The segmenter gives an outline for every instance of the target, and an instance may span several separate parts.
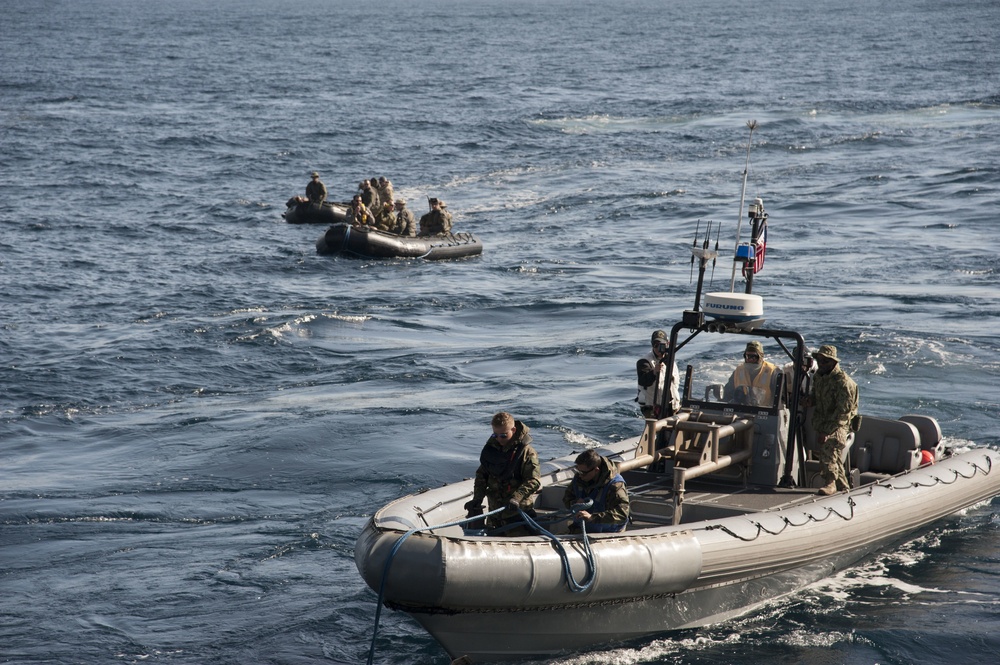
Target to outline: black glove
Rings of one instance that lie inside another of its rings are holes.
[[[474,517],[480,515],[484,512],[483,506],[481,500],[472,499],[463,506],[467,512],[467,517]]]

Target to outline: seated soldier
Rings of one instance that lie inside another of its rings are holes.
[[[395,231],[396,225],[396,216],[393,210],[392,202],[386,201],[382,205],[375,218],[374,225],[378,230],[391,233]]]
[[[451,231],[452,223],[451,215],[443,209],[443,204],[436,198],[430,198],[428,201],[430,210],[420,218],[418,235],[423,236],[440,235],[449,233]]]
[[[362,201],[362,196],[355,194],[346,212],[346,219],[348,224],[365,226],[371,223],[371,214]]]
[[[776,365],[764,360],[763,347],[759,341],[751,341],[746,346],[744,354],[744,362],[735,369],[723,391],[723,399],[728,402],[743,405],[769,407],[774,405],[774,393],[777,382],[777,378],[781,371]]]
[[[587,509],[579,510],[569,530],[573,533],[581,533],[581,522],[586,522],[586,532],[623,532],[630,517],[630,504],[625,482],[614,463],[591,449],[580,454],[575,460],[576,474],[565,492],[563,501],[567,509],[590,500],[594,503]]]
[[[402,198],[396,198],[394,203],[396,214],[396,227],[394,232],[399,235],[411,237],[416,236],[416,228],[414,215],[406,206],[406,201]]]

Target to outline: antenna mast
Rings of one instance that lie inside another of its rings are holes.
[[[746,124],[750,131],[748,139],[745,170],[744,168],[741,195],[739,209],[739,214],[736,235],[736,247],[738,251],[740,240],[740,233],[742,222],[743,210],[748,174],[751,145],[753,132],[757,127],[757,120],[749,120]],[[736,257],[736,253],[734,250],[734,260],[732,270],[730,288],[730,292],[734,292],[735,287]]]

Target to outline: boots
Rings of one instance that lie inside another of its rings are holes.
[[[832,481],[824,486],[820,488],[817,492],[818,495],[822,495],[827,496],[835,494],[837,492],[836,481]]]

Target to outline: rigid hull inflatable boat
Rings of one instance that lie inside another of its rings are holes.
[[[598,450],[616,461],[629,486],[634,521],[624,533],[588,535],[589,556],[581,536],[559,535],[566,559],[547,538],[472,535],[458,525],[415,532],[392,551],[409,530],[461,520],[473,491],[472,479],[401,499],[376,512],[356,543],[356,565],[367,583],[381,594],[387,606],[410,613],[455,658],[467,657],[471,662],[514,659],[579,650],[676,629],[695,627],[723,621],[844,569],[911,537],[923,526],[1000,493],[1000,454],[980,448],[942,458],[936,464],[907,470],[832,496],[820,498],[814,488],[782,488],[775,473],[771,484],[761,483],[763,474],[777,471],[764,454],[777,451],[775,432],[756,431],[757,418],[747,413],[728,419],[712,409],[689,405],[677,416],[649,424],[654,441],[671,441],[649,453],[649,438],[645,436]],[[540,518],[561,508],[562,493],[574,473],[573,455],[543,463],[543,486],[535,505]],[[897,429],[916,433],[907,422],[866,418],[856,441],[877,447],[895,446],[889,434]],[[753,465],[754,485],[722,478],[722,472],[741,470]],[[576,580],[593,579],[588,589],[575,591],[566,573],[567,567]],[[650,469],[658,459],[668,471]],[[905,446],[923,445],[915,436]],[[707,445],[688,445],[700,437]]]
[[[680,378],[681,408],[673,413],[669,393],[657,396],[662,417],[647,418],[640,436],[599,448],[627,482],[632,520],[622,533],[571,534],[562,496],[575,473],[576,453],[541,464],[541,489],[534,497],[538,535],[512,537],[476,528],[464,506],[474,494],[472,478],[398,499],[375,512],[356,541],[356,567],[383,605],[412,615],[458,662],[512,660],[577,651],[670,631],[721,622],[843,570],[911,538],[937,520],[1000,495],[1000,453],[990,448],[946,449],[938,422],[930,416],[910,414],[891,419],[863,414],[841,457],[851,488],[828,496],[816,492],[824,484],[807,388],[811,376],[805,339],[797,331],[764,326],[763,300],[751,292],[754,274],[762,264],[767,215],[759,198],[750,205],[751,241],[737,245],[734,267],[742,262],[747,291],[701,295],[706,267],[719,253],[708,246],[712,229],[691,248],[700,268],[695,303],[671,329],[666,368],[672,367],[677,351],[696,358],[699,343],[713,351],[729,342],[740,352],[749,341],[759,341],[771,358],[786,357],[789,363],[778,373],[771,400],[750,405],[728,398],[717,369],[688,365]]]

